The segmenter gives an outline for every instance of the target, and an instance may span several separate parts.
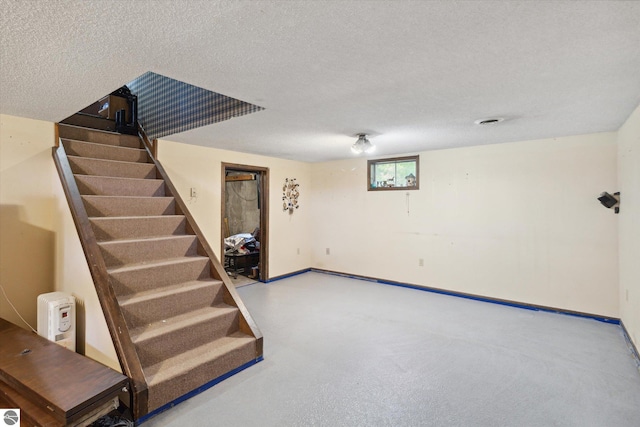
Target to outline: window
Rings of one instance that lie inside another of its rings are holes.
[[[368,160],[368,191],[374,191],[401,190],[419,190],[419,156],[404,157],[374,160]]]

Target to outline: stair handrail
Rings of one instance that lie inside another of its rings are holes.
[[[137,121],[138,127],[139,135],[143,142],[152,159],[157,159],[157,139],[149,140],[148,136],[141,123]]]
[[[110,283],[110,277],[96,238],[88,218],[86,210],[79,191],[63,144],[58,140],[52,150],[54,160],[72,215],[89,268],[118,358],[122,371],[131,381],[131,407],[134,414],[144,414],[148,412],[147,404],[148,386],[143,372],[141,363],[132,340],[123,314],[118,303],[117,298]]]
[[[142,125],[138,121],[138,128],[139,134],[143,141],[148,153],[156,167],[157,173],[157,177],[164,180],[166,186],[166,190],[175,200],[176,210],[186,217],[187,232],[191,232],[197,237],[198,245],[198,254],[209,258],[211,263],[211,272],[214,278],[223,282],[226,291],[224,297],[224,302],[238,308],[240,312],[240,330],[243,332],[256,338],[257,342],[257,347],[256,358],[262,357],[263,351],[263,335],[246,307],[242,301],[235,287],[214,252],[194,218],[188,209],[187,205],[182,198],[170,179],[162,165],[153,152],[157,153],[157,139],[151,145]]]

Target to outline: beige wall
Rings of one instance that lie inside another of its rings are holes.
[[[37,296],[44,292],[61,291],[73,294],[78,299],[77,338],[77,351],[116,369],[120,369],[79,241],[51,154],[51,148],[54,143],[54,123],[4,115],[0,115],[0,281],[9,298],[23,317],[36,329],[37,319]],[[0,316],[23,327],[28,328],[14,312],[4,297],[0,295]]]
[[[269,168],[270,181],[269,214],[269,274],[271,278],[308,268],[311,266],[309,232],[312,227],[309,221],[311,214],[310,165],[306,163],[275,158],[190,145],[161,140],[159,144],[158,158],[189,208],[219,258],[221,247],[221,163],[232,163]],[[282,187],[286,178],[296,178],[300,186],[300,208],[291,215],[282,211]],[[196,188],[198,196],[195,200],[189,197],[190,188]]]
[[[55,242],[54,213],[55,201],[52,184],[55,172],[51,158],[51,148],[54,137],[54,128],[53,123],[0,115],[0,282],[10,300],[22,316],[33,328],[37,328],[36,299],[39,294],[53,291],[55,286],[54,274]],[[27,328],[10,306],[4,296],[0,295],[0,316],[20,326]]]
[[[640,204],[640,107],[638,107],[618,132],[618,189],[621,193],[621,210],[619,216],[619,252],[620,274],[620,316],[637,348],[640,348]]]
[[[639,252],[639,186],[640,156],[637,149],[640,132],[640,113],[638,109],[618,133],[606,133],[421,153],[421,190],[408,192],[366,192],[366,158],[313,164],[161,141],[159,157],[215,250],[220,251],[220,219],[221,162],[261,166],[270,168],[270,275],[274,277],[310,267],[314,267],[616,317],[621,316],[637,345],[640,332],[640,273],[636,259]],[[37,294],[57,290],[71,292],[81,301],[78,344],[89,356],[117,369],[118,364],[75,229],[51,156],[53,123],[1,115],[0,128],[0,282],[19,311],[35,327]],[[300,208],[292,216],[281,211],[281,187],[287,176],[300,182]],[[622,212],[618,216],[600,206],[595,197],[602,191],[622,190]],[[0,316],[16,323],[22,323],[0,295]],[[191,186],[198,190],[197,200],[188,197]],[[618,286],[618,242],[620,254],[620,282]],[[418,267],[418,259],[424,259],[424,267]]]
[[[312,262],[314,267],[348,273],[602,315],[619,317],[617,255],[617,216],[600,206],[596,198],[601,191],[616,188],[616,133],[598,134],[427,152],[420,153],[420,191],[366,192],[366,158],[312,164]],[[418,266],[421,258],[425,266]]]

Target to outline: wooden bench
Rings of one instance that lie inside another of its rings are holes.
[[[9,408],[20,408],[22,425],[51,426],[85,425],[118,406],[118,395],[129,387],[129,382],[127,377],[86,357],[66,349],[37,335],[0,318],[0,407]]]

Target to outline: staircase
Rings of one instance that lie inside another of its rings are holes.
[[[135,419],[139,420],[165,409],[189,395],[207,387],[222,377],[249,366],[262,359],[262,337],[219,262],[158,162],[150,154],[143,138],[69,125],[58,124],[59,146],[54,149],[54,157],[72,212],[123,371],[133,383],[132,406]]]

